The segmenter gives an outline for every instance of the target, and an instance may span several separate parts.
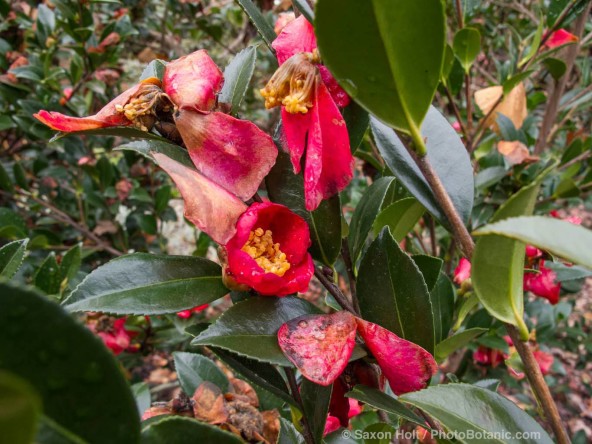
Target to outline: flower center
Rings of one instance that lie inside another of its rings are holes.
[[[286,258],[286,254],[281,251],[279,243],[273,243],[272,230],[264,230],[258,227],[255,231],[251,231],[248,240],[242,248],[242,250],[252,257],[261,268],[267,272],[275,274],[281,277],[290,269],[290,264]]]
[[[268,109],[278,106],[285,106],[286,111],[293,114],[298,113],[307,113],[309,108],[313,106],[314,94],[319,75],[315,65],[321,62],[316,48],[312,53],[303,52],[294,55],[281,65],[264,88],[259,90],[265,99],[265,107]]]
[[[157,118],[157,113],[169,113],[173,110],[174,106],[167,94],[164,93],[160,87],[160,82],[150,79],[146,79],[142,84],[138,91],[131,97],[125,105],[116,104],[115,108],[118,113],[122,113],[128,120],[134,123],[134,126],[144,131],[148,131],[155,125]]]

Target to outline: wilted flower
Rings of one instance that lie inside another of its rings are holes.
[[[301,170],[301,157],[305,154],[304,180],[305,206],[310,211],[316,209],[322,200],[331,197],[345,188],[352,179],[353,158],[351,153],[348,132],[343,118],[338,107],[346,106],[349,102],[349,97],[322,64],[319,55],[313,28],[303,15],[286,25],[272,44],[276,52],[280,66],[261,93],[265,98],[266,109],[281,106],[284,135],[295,173]]]

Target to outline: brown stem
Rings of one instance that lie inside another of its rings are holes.
[[[436,235],[435,230],[435,222],[434,218],[430,215],[427,216],[430,235],[430,239],[432,254],[432,256],[438,256],[438,252]]]
[[[541,127],[537,141],[535,145],[535,154],[540,154],[545,148],[548,142],[552,126],[556,119],[559,109],[559,103],[562,97],[575,63],[580,47],[580,43],[576,42],[566,49],[566,57],[565,62],[567,67],[565,72],[559,80],[555,82],[553,90],[547,104]],[[575,34],[580,41],[584,31],[586,22],[592,7],[592,2],[590,2],[576,21]]]
[[[528,342],[521,341],[519,331],[512,325],[506,323],[506,328],[520,356],[524,366],[527,377],[538,401],[542,406],[548,421],[549,421],[559,444],[569,444],[570,440],[564,427],[556,405],[554,401],[540,369],[539,365],[534,356],[531,348]]]
[[[315,269],[314,275],[329,292],[335,299],[340,306],[344,309],[357,316],[359,315],[352,304],[333,282],[328,279],[320,269],[316,268]]]
[[[464,28],[464,20],[461,0],[456,0],[456,6],[457,18],[458,24],[460,29]]]
[[[357,298],[356,285],[356,278],[352,261],[350,254],[349,248],[349,244],[347,238],[343,238],[342,242],[341,253],[346,269],[348,277],[351,296],[354,307],[356,312],[360,314],[359,302]]]
[[[466,142],[469,135],[461,117],[460,112],[451,93],[449,88],[445,84],[444,89],[450,105],[457,120],[459,124],[460,128]]]
[[[473,111],[471,91],[471,76],[467,73],[465,76],[465,90],[466,106],[467,120],[466,125],[467,133],[470,137],[472,131],[473,123]],[[467,143],[471,146],[471,140],[467,138]]]
[[[288,367],[284,367],[284,369],[290,388],[292,396],[298,405],[302,413],[303,436],[306,443],[309,444],[315,444],[314,438],[313,438],[307,418],[304,411],[302,399],[299,391],[295,375],[293,369]]]

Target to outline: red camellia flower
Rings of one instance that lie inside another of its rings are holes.
[[[325,67],[321,64],[313,28],[304,16],[300,16],[286,25],[272,44],[276,52],[280,67],[261,92],[265,99],[266,109],[281,106],[284,135],[295,173],[299,173],[301,168],[301,157],[305,155],[304,178],[305,206],[310,211],[316,209],[322,200],[331,197],[345,188],[353,178],[353,157],[350,150],[349,138],[345,122],[338,108],[346,106],[350,99]]]
[[[131,341],[139,333],[125,329],[126,318],[118,318],[113,324],[112,328],[102,331],[96,331],[96,325],[89,326],[94,333],[101,338],[105,345],[116,355],[118,355],[125,351],[130,352],[136,352],[139,348],[139,344],[132,345]]]
[[[524,276],[523,286],[525,291],[529,291],[538,296],[545,298],[553,305],[558,303],[560,294],[561,284],[556,281],[556,273],[552,270],[545,267],[545,261],[541,261],[539,264],[539,273],[525,273]]]
[[[546,46],[551,49],[557,47],[571,43],[578,42],[578,37],[572,34],[564,29],[559,29],[551,34],[545,43],[545,47]]]
[[[267,174],[275,162],[277,150],[271,138],[251,122],[241,120],[220,112],[213,111],[216,104],[216,95],[222,87],[223,75],[205,50],[200,50],[167,64],[162,82],[156,78],[149,78],[132,87],[114,99],[95,115],[81,118],[66,116],[56,112],[41,111],[34,117],[53,129],[66,132],[81,131],[114,126],[134,126],[145,131],[149,130],[159,121],[173,121],[198,171],[204,176],[241,199],[246,200],[253,196],[262,180]]]
[[[307,251],[311,243],[308,225],[303,219],[284,206],[270,202],[252,204],[240,217],[236,225],[236,233],[226,244],[228,259],[228,273],[240,284],[247,285],[263,295],[275,295],[280,296],[305,291],[314,272],[314,264],[311,256]]]
[[[182,319],[186,319],[190,318],[193,313],[197,313],[201,312],[207,308],[208,308],[209,304],[204,304],[187,310],[183,310],[177,313],[177,316]]]
[[[459,285],[460,285],[471,277],[471,262],[464,257],[460,259],[459,264],[454,271],[454,282]]]

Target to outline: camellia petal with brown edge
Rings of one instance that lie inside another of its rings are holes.
[[[516,129],[520,129],[527,115],[526,91],[523,82],[521,82],[513,88],[496,107],[485,123],[486,126],[490,126],[497,132],[499,132],[497,121],[497,113],[501,113],[512,121]],[[503,86],[492,86],[476,91],[474,97],[477,105],[486,116],[489,113],[503,94]]]
[[[278,332],[278,342],[286,357],[300,370],[304,377],[315,383],[325,386],[332,384],[344,370],[352,354],[355,345],[356,329],[356,321],[353,315],[346,311],[341,311],[333,314],[311,315],[302,316],[289,321],[282,325]]]
[[[256,193],[261,182],[274,165],[277,155],[277,149],[271,137],[251,122],[238,119],[223,113],[205,113],[189,110],[180,110],[175,119],[177,127],[192,159],[196,167],[202,174],[243,200],[248,200]]]
[[[203,111],[210,111],[216,103],[216,95],[221,89],[223,82],[223,75],[221,71],[208,54],[206,50],[199,50],[175,60],[167,64],[163,78],[163,88],[175,105],[179,108],[193,109]]]
[[[236,221],[245,211],[247,207],[242,201],[199,173],[179,163],[160,153],[152,153],[154,159],[171,177],[176,184],[185,202],[185,217],[208,235],[215,241],[223,245],[236,233]]]
[[[398,395],[422,389],[426,387],[433,374],[437,372],[438,367],[432,355],[421,347],[396,335],[388,330],[376,324],[357,318],[358,331],[376,360],[394,393]]]

